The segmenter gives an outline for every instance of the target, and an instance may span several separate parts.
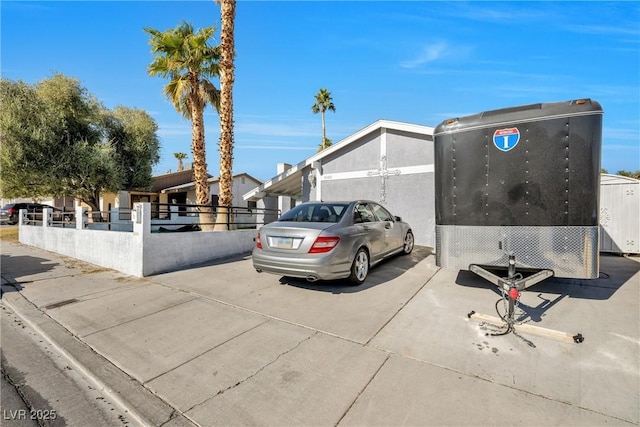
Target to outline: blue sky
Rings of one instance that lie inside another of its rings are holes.
[[[332,94],[337,112],[326,114],[327,136],[335,143],[381,118],[436,127],[443,120],[493,109],[533,103],[560,101],[588,97],[599,101],[604,109],[602,166],[612,173],[621,170],[640,171],[640,2],[540,2],[350,1],[332,2],[286,1],[238,1],[236,25],[236,83],[234,89],[235,138],[234,173],[247,173],[263,181],[275,175],[278,161],[295,164],[314,154],[321,140],[321,118],[310,111],[318,89],[327,88]],[[1,77],[35,83],[57,72],[76,78],[109,109],[119,105],[144,109],[157,120],[162,148],[160,164],[153,171],[160,174],[177,167],[174,152],[190,153],[190,123],[182,118],[162,95],[163,79],[148,76],[147,67],[152,58],[146,26],[166,31],[187,20],[197,28],[213,25],[219,28],[219,7],[212,1],[19,1],[3,0],[0,4],[1,22]],[[214,109],[208,109],[205,115],[208,167],[212,176],[219,173],[218,151],[219,119]]]

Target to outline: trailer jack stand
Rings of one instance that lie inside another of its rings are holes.
[[[492,335],[505,335],[511,332],[515,332],[514,328],[515,318],[515,306],[520,296],[520,292],[524,289],[554,275],[553,270],[542,270],[530,276],[525,278],[520,274],[516,272],[516,264],[515,255],[509,255],[508,274],[506,278],[500,277],[475,264],[469,265],[469,270],[499,287],[502,292],[504,298],[508,300],[508,307],[506,316],[500,316],[502,320],[506,323],[506,330],[501,332]],[[470,319],[472,315],[473,312],[469,314]]]
[[[515,272],[515,256],[509,255],[508,278],[501,278],[477,265],[470,265],[469,270],[491,282],[500,288],[505,299],[508,299],[508,307],[506,316],[500,315],[500,318],[481,314],[472,311],[468,314],[468,318],[472,320],[493,325],[497,327],[507,327],[504,331],[490,335],[505,335],[509,333],[513,333],[526,342],[532,347],[536,347],[533,343],[521,336],[518,332],[549,338],[568,343],[581,343],[585,340],[581,333],[575,334],[571,334],[563,332],[526,324],[516,324],[515,315],[515,306],[520,296],[520,292],[526,288],[554,275],[553,271],[549,270],[542,270],[526,278]]]
[[[473,264],[469,266],[469,270],[492,283],[496,285],[508,298],[508,311],[505,320],[510,327],[514,322],[514,314],[515,302],[520,298],[520,291],[541,281],[554,275],[553,270],[541,270],[530,276],[523,278],[521,274],[516,273],[516,264],[515,255],[509,255],[508,276],[504,278],[498,276],[477,265]]]

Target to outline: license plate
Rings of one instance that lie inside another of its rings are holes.
[[[283,237],[271,237],[270,240],[270,246],[275,248],[286,249],[291,249],[293,245],[293,238]]]

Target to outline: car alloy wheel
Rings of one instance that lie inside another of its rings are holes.
[[[364,248],[360,248],[357,253],[354,260],[352,265],[351,270],[350,280],[354,283],[358,285],[363,283],[368,275],[369,265],[369,259],[368,252]]]
[[[403,254],[407,255],[411,253],[413,249],[414,245],[414,237],[411,231],[407,231],[407,232],[404,239],[403,250]]]

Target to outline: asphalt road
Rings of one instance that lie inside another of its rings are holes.
[[[2,397],[2,425],[8,427],[31,427],[39,426],[37,420],[31,418],[31,413],[19,392],[19,389],[11,382],[13,381],[4,371],[5,362],[3,358],[2,365],[3,365],[2,374],[0,377],[0,394]]]
[[[0,425],[14,427],[39,426],[105,426],[134,425],[123,410],[114,403],[105,392],[96,388],[82,373],[75,369],[73,363],[42,337],[28,324],[5,305],[1,305],[2,349],[2,412]]]

